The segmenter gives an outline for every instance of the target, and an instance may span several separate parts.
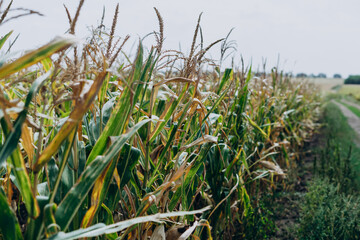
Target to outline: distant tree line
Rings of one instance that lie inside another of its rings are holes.
[[[349,77],[345,79],[344,84],[360,84],[360,75],[350,75]]]
[[[306,75],[308,74],[303,73],[299,73],[295,76],[298,78],[327,78],[327,75],[324,73],[319,73],[318,75],[312,74]],[[343,77],[339,74],[335,74],[334,73],[333,78],[341,78]]]

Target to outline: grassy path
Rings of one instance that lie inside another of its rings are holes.
[[[360,169],[359,161],[360,157],[360,147],[354,144],[358,140],[359,130],[354,130],[360,122],[360,118],[342,103],[336,102],[333,100],[325,105],[322,119],[323,127],[320,132],[320,141],[313,151],[314,163],[313,173],[314,179],[309,184],[306,195],[301,199],[300,210],[299,236],[287,239],[306,239],[310,240],[327,239],[343,239],[356,240],[360,239],[360,226],[358,220],[360,216],[360,202],[359,193],[360,179],[359,175]]]
[[[275,192],[276,198],[270,211],[274,214],[275,222],[277,230],[271,240],[300,239],[326,239],[327,234],[334,234],[334,232],[329,230],[323,222],[340,224],[345,229],[352,229],[353,227],[348,227],[338,219],[334,220],[338,211],[348,214],[357,214],[352,209],[348,210],[342,205],[344,201],[353,207],[352,202],[338,192],[328,196],[326,192],[336,188],[335,186],[340,186],[344,192],[349,192],[348,185],[344,184],[344,178],[350,177],[346,180],[351,182],[351,186],[360,185],[360,178],[356,176],[360,169],[358,162],[360,155],[360,111],[360,107],[353,103],[347,101],[339,102],[332,100],[326,107],[323,122],[325,126],[305,147],[301,165],[297,169],[297,177],[298,181],[294,183],[294,189]],[[332,169],[344,169],[350,146],[352,146],[352,153],[350,159],[353,174],[350,176],[335,177],[332,173]],[[314,167],[314,159],[318,160],[316,173]],[[325,205],[316,200],[326,198]],[[325,160],[326,169],[323,169],[321,159]],[[314,212],[316,216],[313,220],[310,212]],[[352,222],[349,218],[344,222]],[[337,209],[340,205],[344,209]],[[322,187],[327,189],[321,192]],[[329,204],[330,208],[324,207]],[[343,239],[337,235],[338,239]],[[314,228],[314,224],[318,227]],[[356,114],[356,109],[359,113]],[[320,229],[317,233],[317,228]]]
[[[349,101],[345,99],[342,99],[341,102],[341,104],[345,105],[348,109],[349,109],[360,118],[360,106],[357,104],[353,102]]]
[[[357,175],[356,180],[360,187],[360,165],[359,161],[360,157],[360,118],[344,104],[332,100],[328,105],[325,110],[327,113],[325,118],[325,122],[328,126],[326,135],[334,139],[338,144],[341,150],[343,156],[341,157],[346,157],[348,149],[351,145],[352,149],[351,158],[352,168]],[[356,109],[360,108],[358,105]],[[333,103],[336,106],[332,106]]]
[[[347,105],[354,106],[352,107],[356,108],[360,110],[360,106],[359,105],[344,98],[340,101],[343,103]]]
[[[359,106],[354,106],[343,102],[341,103],[334,101],[332,101],[341,111],[343,114],[347,119],[348,123],[353,130],[355,131],[357,136],[354,140],[358,147],[359,145],[360,147],[360,111]],[[358,115],[357,113],[358,111]]]

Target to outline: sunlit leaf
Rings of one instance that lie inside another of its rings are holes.
[[[44,46],[30,52],[29,52],[23,56],[12,62],[4,65],[0,67],[0,79],[8,76],[21,70],[37,63],[42,60],[47,58],[53,54],[69,47],[76,42],[74,38],[66,37],[67,38],[58,38],[54,40],[48,44],[44,45]]]
[[[129,220],[123,221],[113,224],[107,226],[103,224],[97,224],[85,229],[81,229],[71,232],[67,233],[61,232],[57,234],[50,238],[50,240],[69,240],[88,237],[94,237],[121,231],[136,224],[148,222],[159,222],[167,218],[179,216],[192,215],[204,212],[210,209],[209,207],[205,207],[205,208],[197,210],[191,211],[183,211],[177,212],[163,213],[141,217],[133,218]]]

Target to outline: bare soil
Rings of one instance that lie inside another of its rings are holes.
[[[313,150],[323,143],[322,139],[321,134],[317,134],[309,141],[308,141],[304,147],[304,151],[302,154],[302,158],[296,170],[295,169],[296,175],[292,188],[287,190],[286,189],[282,190],[280,197],[276,199],[274,206],[275,206],[274,212],[275,225],[277,229],[275,236],[271,239],[281,240],[285,240],[297,239],[297,230],[300,218],[300,204],[302,199],[305,195],[307,191],[307,187],[313,176],[313,162],[315,154]]]

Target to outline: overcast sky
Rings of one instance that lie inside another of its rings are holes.
[[[243,55],[247,64],[252,61],[254,67],[261,65],[262,59],[266,57],[269,69],[276,64],[280,54],[280,68],[295,73],[301,72],[317,74],[323,72],[329,75],[340,73],[345,77],[350,74],[360,74],[360,0],[204,0],[86,0],[77,25],[76,31],[79,38],[83,38],[89,34],[88,27],[97,25],[100,21],[103,5],[106,9],[106,17],[105,22],[109,28],[116,4],[120,2],[120,10],[116,35],[123,36],[129,33],[133,41],[153,31],[158,29],[157,19],[152,7],[158,8],[164,20],[165,26],[165,48],[178,49],[180,43],[183,51],[187,52],[190,47],[194,30],[199,13],[203,12],[201,24],[203,30],[204,40],[207,44],[225,36],[231,28],[235,28],[231,36],[231,40],[237,40],[238,55]],[[4,35],[11,29],[21,34],[13,50],[24,50],[34,48],[47,42],[57,35],[62,34],[69,28],[63,4],[67,5],[73,16],[79,1],[71,0],[14,0],[14,7],[26,7],[43,13],[45,17],[31,16],[12,21],[2,26],[0,35]],[[220,46],[216,46],[210,54],[215,57],[219,55]]]

